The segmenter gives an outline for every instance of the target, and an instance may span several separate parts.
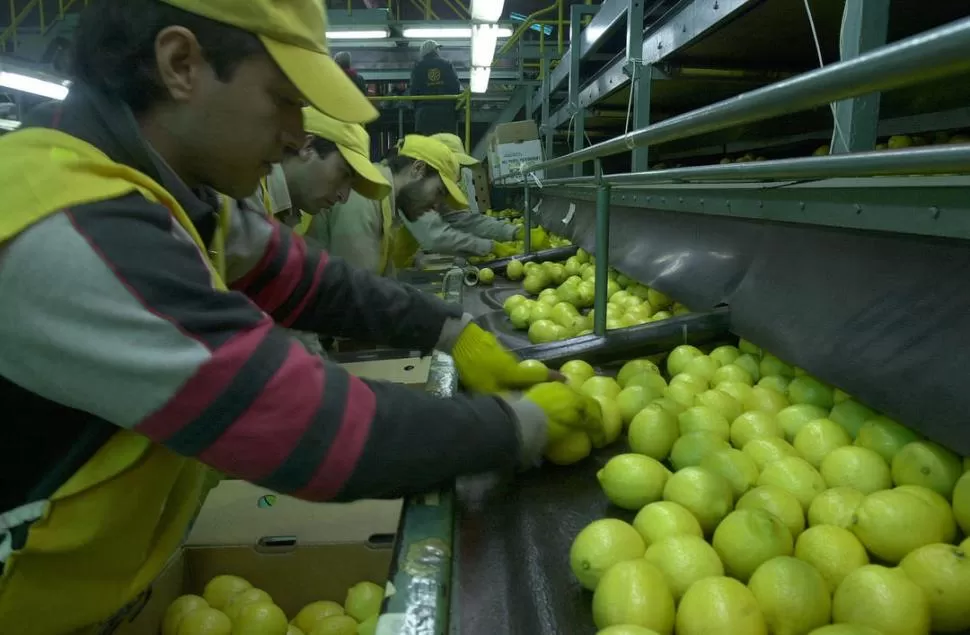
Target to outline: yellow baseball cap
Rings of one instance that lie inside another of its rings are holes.
[[[465,152],[464,146],[461,140],[457,135],[449,133],[438,133],[430,136],[446,145],[453,153],[461,166],[470,166],[479,164],[480,162]]]
[[[399,146],[398,151],[400,155],[423,161],[438,172],[447,190],[449,197],[448,205],[453,209],[460,210],[468,207],[468,202],[458,183],[460,176],[460,166],[457,159],[448,146],[433,138],[420,135],[407,135]]]
[[[327,17],[322,0],[161,0],[166,3],[191,13],[242,29],[257,35],[273,59],[311,105],[330,116],[342,121],[354,123],[364,123],[377,119],[378,113],[352,81],[330,56],[326,37]]]
[[[370,160],[370,137],[362,125],[342,122],[330,117],[311,107],[305,107],[303,111],[305,130],[309,133],[335,143],[340,153],[356,172],[353,189],[370,200],[381,200],[391,193],[391,185]]]

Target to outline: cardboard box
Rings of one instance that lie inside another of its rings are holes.
[[[484,213],[491,209],[491,197],[490,182],[487,171],[483,165],[473,166],[472,171],[474,198],[479,212]]]
[[[489,160],[491,172],[493,179],[513,177],[512,182],[522,182],[521,167],[526,164],[538,162],[543,160],[542,144],[539,138],[538,128],[534,120],[527,120],[497,125],[492,135],[489,145]],[[544,179],[544,172],[540,170],[534,174],[540,179]]]

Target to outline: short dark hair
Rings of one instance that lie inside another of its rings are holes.
[[[385,155],[384,161],[392,173],[396,174],[406,169],[416,162],[416,159],[406,156],[400,154],[396,146],[389,149]],[[438,175],[438,171],[430,165],[427,165],[427,170],[424,178],[432,178]]]
[[[258,37],[244,30],[191,13],[156,0],[98,0],[84,11],[76,34],[73,61],[74,78],[125,101],[135,113],[143,112],[153,104],[166,98],[157,71],[154,49],[156,37],[161,30],[174,25],[182,26],[192,31],[218,78],[224,82],[231,80],[238,66],[244,59],[266,52]]]
[[[311,146],[321,158],[324,158],[333,152],[338,151],[338,148],[336,143],[330,140],[314,135],[311,144]]]

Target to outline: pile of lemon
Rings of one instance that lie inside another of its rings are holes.
[[[361,582],[348,589],[344,604],[326,600],[313,602],[305,606],[289,622],[283,610],[278,607],[268,593],[251,585],[246,579],[232,575],[220,575],[211,579],[204,588],[203,595],[183,595],[172,602],[166,610],[161,631],[162,635],[373,635],[376,629],[378,616],[383,598],[383,588],[371,582]]]
[[[611,517],[592,522],[577,535],[569,553],[571,569],[582,586],[593,592],[592,611],[601,635],[921,635],[965,632],[970,625],[970,462],[744,340],[737,346],[721,346],[706,354],[693,346],[680,346],[666,357],[666,378],[652,359],[627,362],[615,379],[596,376],[585,362],[567,362],[562,371],[579,390],[612,403],[626,430],[631,452],[611,458],[596,475],[604,493],[615,506],[638,512],[631,524]]]

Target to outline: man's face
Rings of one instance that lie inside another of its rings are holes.
[[[346,202],[356,173],[338,150],[333,150],[323,157],[313,148],[311,136],[298,155],[285,160],[283,165],[290,194],[295,205],[304,212],[314,214],[332,208],[335,204]]]
[[[166,133],[179,145],[170,152],[177,158],[184,177],[212,187],[235,198],[247,197],[256,190],[260,178],[268,174],[272,164],[281,161],[286,148],[298,149],[303,141],[302,96],[267,54],[256,54],[241,60],[229,81],[221,81],[204,57],[195,36],[184,27],[167,27],[156,37],[156,56],[159,72],[173,103],[167,110]]]
[[[429,169],[423,162],[416,162],[410,166],[408,174],[408,181],[396,194],[396,200],[397,206],[409,220],[414,220],[424,213],[436,208],[441,205],[446,205],[447,192],[439,174]]]

